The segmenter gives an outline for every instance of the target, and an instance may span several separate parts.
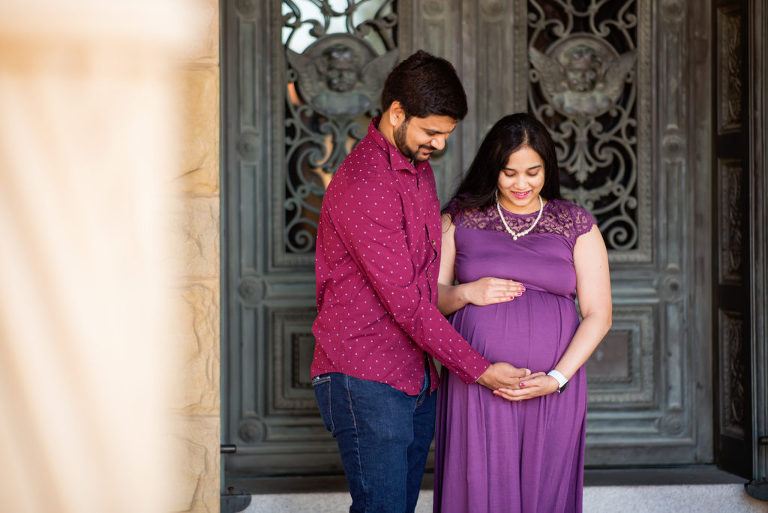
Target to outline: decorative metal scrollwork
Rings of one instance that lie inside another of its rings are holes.
[[[743,318],[740,313],[720,311],[720,324],[721,338],[723,346],[721,359],[723,368],[721,380],[722,392],[721,430],[736,438],[743,438],[745,431],[745,422],[748,404],[744,383],[747,370],[744,355],[745,325]]]
[[[727,9],[719,8],[717,18],[718,28],[718,64],[717,62],[719,126],[720,133],[740,131],[742,123],[743,97],[742,71],[743,67],[742,62],[743,45],[741,25],[742,19],[739,10],[732,7]]]
[[[718,208],[719,212],[718,231],[720,254],[718,266],[720,280],[727,283],[742,285],[744,278],[744,265],[745,257],[743,253],[746,221],[744,217],[744,211],[742,206],[744,202],[743,178],[744,174],[741,161],[737,159],[726,159],[718,162]]]
[[[398,52],[393,40],[397,19],[393,0],[310,0],[298,1],[284,0],[283,5],[283,43],[286,59],[285,146],[285,251],[298,254],[313,252],[322,197],[333,173],[353,147],[363,136],[371,117],[378,113],[378,101],[385,78],[397,60]]]
[[[618,0],[598,2],[587,0],[561,0],[555,1],[529,0],[528,11],[530,73],[529,88],[529,108],[549,128],[555,142],[562,173],[561,178],[563,196],[587,208],[595,216],[610,250],[635,250],[638,244],[637,193],[638,168],[637,163],[637,115],[635,75],[637,28],[636,2],[632,0]]]

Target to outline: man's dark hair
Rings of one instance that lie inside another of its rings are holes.
[[[390,73],[385,82],[382,94],[382,109],[387,110],[394,101],[399,101],[405,111],[406,119],[414,116],[422,118],[432,115],[448,116],[456,120],[462,120],[467,112],[466,94],[459,78],[452,64],[444,59],[419,50],[396,66]]]
[[[477,208],[485,208],[494,204],[499,174],[508,163],[510,155],[525,146],[529,147],[538,153],[543,160],[545,176],[541,196],[548,200],[560,198],[559,167],[554,143],[546,127],[529,113],[518,113],[503,117],[493,126],[482,142],[475,157],[457,190],[452,201],[451,209],[456,211]]]

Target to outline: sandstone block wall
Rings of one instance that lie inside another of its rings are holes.
[[[220,311],[219,118],[219,9],[217,0],[195,0],[203,16],[197,44],[190,48],[179,80],[179,99],[181,106],[182,156],[176,179],[181,195],[176,222],[178,254],[175,265],[181,275],[177,292],[179,302],[180,328],[176,334],[177,353],[181,356],[180,366],[181,386],[174,404],[175,434],[182,465],[182,485],[177,494],[178,499],[174,511],[195,512],[219,512],[220,478],[219,448],[220,440]]]

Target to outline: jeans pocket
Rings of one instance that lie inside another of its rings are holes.
[[[312,379],[312,384],[318,406],[324,425],[329,432],[333,433],[334,429],[334,425],[332,419],[331,396],[331,376],[326,374],[318,376]]]

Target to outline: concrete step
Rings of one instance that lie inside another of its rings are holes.
[[[584,513],[750,513],[768,513],[768,502],[758,501],[747,495],[742,484],[698,484],[694,485],[602,486],[587,486],[584,490]],[[346,492],[332,492],[330,493],[308,493],[264,494],[252,495],[250,503],[242,513],[297,513],[301,512],[322,513],[347,513],[351,500]],[[415,513],[432,513],[432,505],[433,495],[431,490],[422,490]]]

